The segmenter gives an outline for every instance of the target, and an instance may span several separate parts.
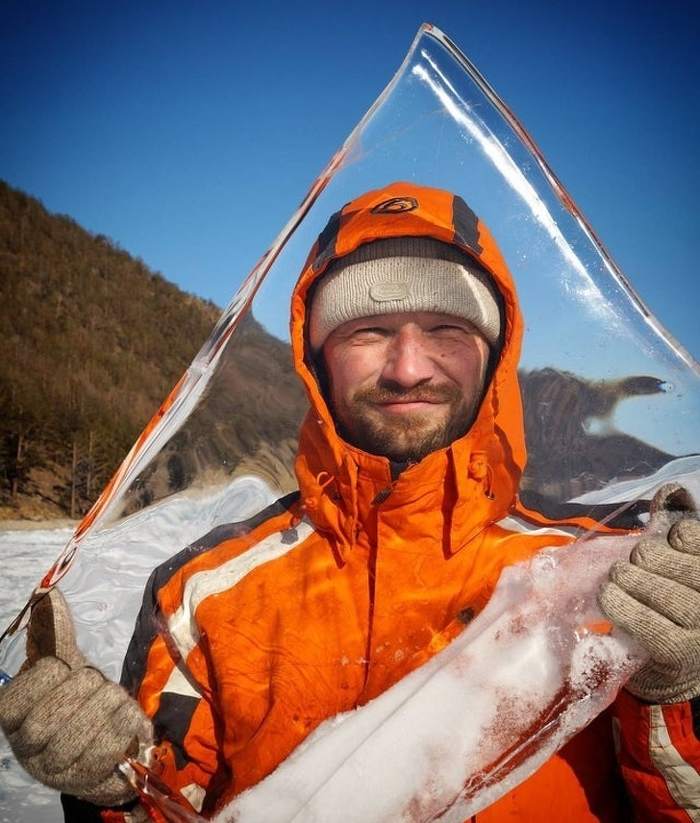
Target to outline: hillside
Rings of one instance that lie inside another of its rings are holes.
[[[78,516],[86,511],[155,410],[185,370],[220,315],[218,307],[183,292],[104,237],[91,235],[68,217],[49,214],[38,201],[0,182],[0,518]],[[207,402],[196,410],[130,489],[124,505],[130,512],[196,482],[200,485],[254,470],[285,491],[295,486],[292,468],[297,433],[307,402],[292,369],[289,345],[272,337],[250,316],[240,324],[207,389]],[[632,376],[620,381],[592,382],[551,368],[520,373],[529,459],[520,491],[524,503],[555,517],[577,512],[577,506],[561,503],[610,481],[648,475],[670,459],[670,455],[608,426],[618,403],[628,397],[661,392],[663,383],[653,376]]]
[[[90,234],[69,217],[50,214],[40,202],[0,181],[0,518],[78,516],[87,510],[162,400],[182,374],[210,332],[220,312],[216,306],[180,290],[103,236]],[[250,317],[237,334],[247,342],[237,363],[220,378],[235,383],[235,395],[229,401],[237,425],[209,438],[201,460],[215,460],[223,449],[233,467],[251,442],[265,437],[267,449],[296,435],[296,423],[288,424],[274,410],[262,419],[260,387],[292,384],[287,346],[271,337]],[[303,394],[295,382],[286,399],[298,418],[303,414]],[[174,466],[170,460],[170,476],[175,484],[194,469],[189,465]],[[210,423],[196,420],[180,436],[199,436],[198,427]]]
[[[267,480],[268,484],[285,492],[297,488],[293,470],[298,430],[307,407],[305,395],[292,367],[291,351],[288,344],[268,334],[253,317],[248,316],[239,325],[207,386],[205,401],[196,408],[179,430],[131,487],[126,498],[126,511],[134,511],[153,501],[195,484],[200,487],[251,472]]]
[[[525,505],[556,518],[590,512],[576,505],[563,502],[613,482],[648,476],[673,459],[672,455],[614,428],[612,422],[618,404],[629,398],[663,393],[663,381],[655,376],[639,375],[617,380],[589,381],[567,372],[545,368],[519,374],[525,417],[525,427],[528,449],[528,463],[521,484],[521,498]],[[635,506],[615,522],[623,527],[636,527],[639,510]],[[597,515],[602,516],[613,511],[616,506],[598,508]]]

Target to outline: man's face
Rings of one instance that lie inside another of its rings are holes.
[[[416,312],[375,316],[347,322],[333,331],[323,346],[323,354],[330,387],[330,400],[335,421],[346,440],[368,452],[386,456],[397,462],[417,461],[436,449],[443,448],[467,431],[473,420],[482,396],[489,353],[488,343],[469,322],[455,316],[430,312]]]

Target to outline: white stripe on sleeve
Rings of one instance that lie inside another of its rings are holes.
[[[689,816],[693,823],[700,823],[700,775],[693,766],[686,762],[671,741],[661,705],[650,705],[650,714],[649,752],[653,764],[661,774],[673,799]]]
[[[175,666],[162,690],[163,693],[171,693],[183,696],[201,698],[201,694],[196,687],[180,668],[181,663]]]
[[[256,568],[283,556],[307,539],[315,531],[309,521],[303,521],[295,527],[270,535],[240,555],[215,568],[193,574],[186,583],[181,606],[168,621],[169,632],[184,660],[195,647],[199,639],[199,633],[195,619],[196,609],[205,598],[230,589]]]

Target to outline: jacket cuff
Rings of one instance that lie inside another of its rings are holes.
[[[623,689],[613,707],[613,711],[621,770],[640,820],[687,821],[689,812],[694,820],[700,811],[700,742],[695,732],[692,701],[664,705],[646,703]],[[695,710],[696,717],[700,717],[700,705]]]

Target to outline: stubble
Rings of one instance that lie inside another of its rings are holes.
[[[476,402],[468,402],[459,387],[450,385],[433,386],[429,385],[406,389],[388,382],[380,386],[372,386],[358,390],[343,408],[336,408],[336,417],[341,421],[341,433],[348,442],[370,453],[386,456],[394,462],[417,462],[433,451],[444,448],[467,431],[475,410]],[[435,407],[426,411],[395,414],[382,409],[382,405],[397,402],[430,402]]]

